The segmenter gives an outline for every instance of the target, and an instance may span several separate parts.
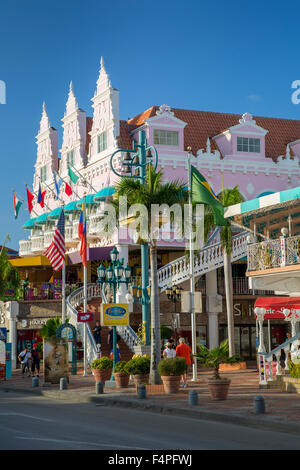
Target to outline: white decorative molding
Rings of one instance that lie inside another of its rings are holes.
[[[165,104],[164,104],[159,107],[159,110],[157,110],[156,115],[161,116],[161,115],[165,115],[167,114],[171,116],[174,116],[174,112],[171,111],[171,107]]]

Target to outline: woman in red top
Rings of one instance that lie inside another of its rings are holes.
[[[183,338],[179,338],[179,344],[176,348],[176,356],[179,357],[184,357],[186,364],[186,373],[181,376],[183,384],[184,389],[187,385],[187,375],[188,367],[191,363],[191,359],[192,351],[190,347],[186,344],[185,343],[185,339]]]

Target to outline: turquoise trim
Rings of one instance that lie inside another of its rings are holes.
[[[69,203],[68,203],[65,207],[64,209],[65,213],[71,213],[78,210],[78,209],[77,205],[78,201],[73,201]]]
[[[94,196],[96,202],[97,201],[101,201],[105,200],[106,197],[112,197],[113,195],[116,191],[114,187],[110,186],[106,188],[104,188],[101,190]]]
[[[48,214],[48,219],[52,220],[59,219],[61,212],[62,208],[60,207],[59,207],[55,209]]]
[[[23,224],[23,229],[31,229],[29,230],[33,229],[35,224],[36,218],[32,218],[25,222],[24,226]]]
[[[300,198],[300,187],[296,187],[296,188],[291,189],[280,192],[280,202],[286,202],[291,200]]]
[[[95,194],[90,194],[86,195],[86,205],[93,204],[98,204],[99,202],[95,200]],[[84,200],[84,198],[79,199],[81,200],[76,201],[76,205],[77,209],[81,210],[82,209],[82,205]]]
[[[240,203],[241,210],[241,214],[243,214],[243,213],[258,209],[260,208],[259,202],[259,198],[257,198],[252,200],[251,200]]]
[[[47,222],[49,213],[45,213],[36,218],[34,224],[37,225],[42,225],[46,223]]]

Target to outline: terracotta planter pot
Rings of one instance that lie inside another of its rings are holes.
[[[229,389],[230,383],[231,381],[227,379],[209,379],[207,383],[208,383],[208,387],[210,391],[212,399],[217,400],[225,400],[227,397]]]
[[[130,375],[125,373],[119,372],[115,372],[113,373],[115,380],[115,381],[117,388],[124,388],[128,387]]]
[[[180,386],[180,382],[181,376],[161,376],[162,382],[163,380],[164,389],[165,393],[169,394],[170,393],[175,393],[179,391]]]
[[[95,382],[101,382],[104,384],[106,383],[104,382],[110,380],[112,372],[112,369],[107,369],[103,370],[97,369],[92,369],[92,372],[94,376],[95,380]]]
[[[133,377],[134,382],[136,385],[137,386],[143,384],[148,384],[149,382],[149,374],[134,374]]]
[[[230,364],[220,364],[219,370],[221,371],[219,372],[226,371],[245,370],[247,369],[247,367],[246,362],[238,362],[240,363]]]

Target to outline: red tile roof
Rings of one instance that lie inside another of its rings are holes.
[[[184,130],[184,142],[185,148],[190,145],[194,154],[200,149],[206,149],[207,136],[212,138],[232,126],[239,124],[242,115],[225,113],[190,110],[172,108],[175,117],[187,123],[187,125]],[[266,139],[266,156],[271,157],[274,161],[280,155],[285,155],[287,144],[300,138],[300,120],[285,119],[266,117],[252,116],[257,125],[267,130]],[[148,118],[156,115],[156,111],[160,108],[157,105],[152,107],[131,119],[127,121],[133,128],[141,126]],[[217,149],[216,141],[211,141],[212,149]]]

